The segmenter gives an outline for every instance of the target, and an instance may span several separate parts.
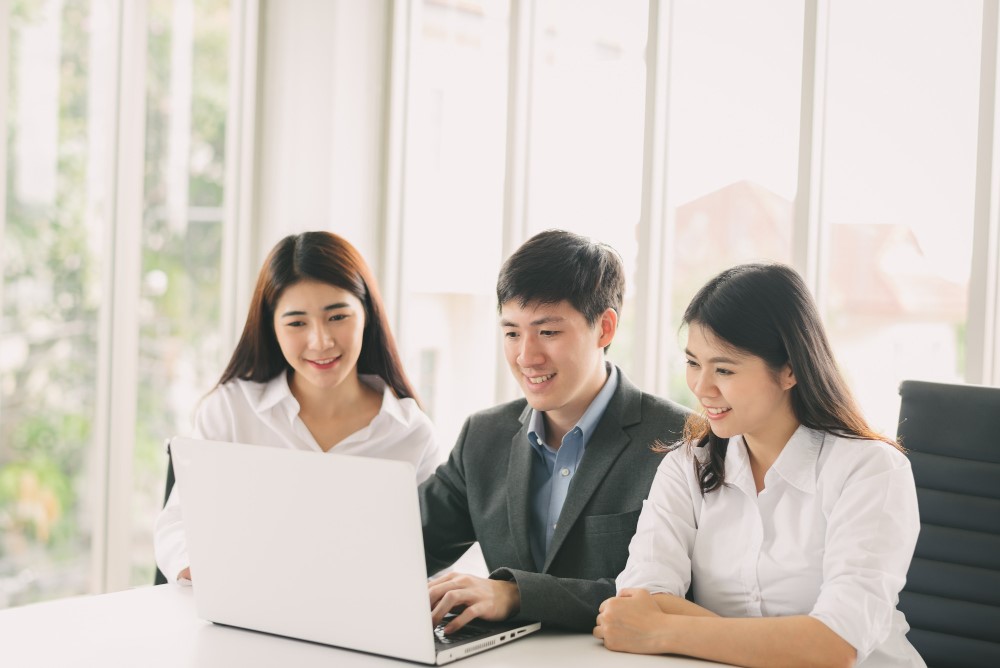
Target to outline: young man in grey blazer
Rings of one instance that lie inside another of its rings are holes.
[[[429,582],[429,591],[435,625],[450,609],[465,607],[444,629],[451,634],[474,618],[534,620],[555,627],[591,632],[601,601],[615,595],[614,579],[627,563],[628,546],[661,456],[650,449],[654,441],[673,442],[680,437],[687,410],[674,403],[639,391],[618,368],[605,361],[605,352],[616,334],[626,283],[621,259],[612,248],[567,231],[550,230],[532,237],[505,262],[498,277],[497,291],[505,358],[525,397],[475,414],[467,419],[449,459],[419,489],[426,561],[429,574],[449,566],[478,540],[491,573],[488,579],[453,572]]]

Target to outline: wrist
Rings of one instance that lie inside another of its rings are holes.
[[[507,617],[511,617],[519,613],[520,609],[520,592],[516,581],[500,581],[505,594],[506,607],[507,611]]]
[[[660,632],[656,636],[657,640],[656,645],[656,651],[660,654],[675,654],[679,653],[678,644],[676,641],[681,632],[679,630],[687,621],[685,615],[662,612],[658,620]]]

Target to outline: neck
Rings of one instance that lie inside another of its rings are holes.
[[[778,457],[800,424],[789,409],[788,415],[784,415],[768,424],[764,430],[760,430],[753,434],[748,433],[743,435],[750,457],[752,465],[763,475]]]
[[[335,386],[328,388],[320,388],[301,381],[300,377],[293,373],[289,379],[289,386],[292,394],[299,403],[301,413],[313,415],[335,416],[353,412],[359,401],[371,390],[359,378],[356,371]]]
[[[594,374],[579,398],[571,405],[544,412],[543,416],[546,432],[546,441],[550,448],[558,448],[562,439],[579,421],[602,389],[610,375],[602,358],[599,372]]]

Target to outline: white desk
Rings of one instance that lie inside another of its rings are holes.
[[[91,666],[105,668],[127,667],[206,668],[295,666],[301,668],[363,667],[400,668],[421,665],[317,644],[211,624],[196,617],[192,588],[167,585],[96,596],[79,597],[0,611],[0,665],[11,668],[34,667]],[[599,641],[588,635],[543,631],[527,638],[454,663],[459,668],[522,668],[569,665],[578,668],[706,668],[722,664],[676,657],[627,655],[606,651]]]

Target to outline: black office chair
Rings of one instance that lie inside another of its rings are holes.
[[[898,436],[909,453],[917,488],[921,529],[906,585],[900,595],[899,605],[911,627],[908,638],[931,668],[946,666],[996,668],[1000,665],[1000,387],[957,385],[906,380],[900,385],[901,405]]]
[[[167,446],[168,460],[168,465],[164,498],[163,504],[165,505],[170,495],[172,489],[175,483],[175,477],[172,462],[172,457],[170,453],[169,445]],[[167,579],[157,566],[154,579],[154,585],[167,584]]]

